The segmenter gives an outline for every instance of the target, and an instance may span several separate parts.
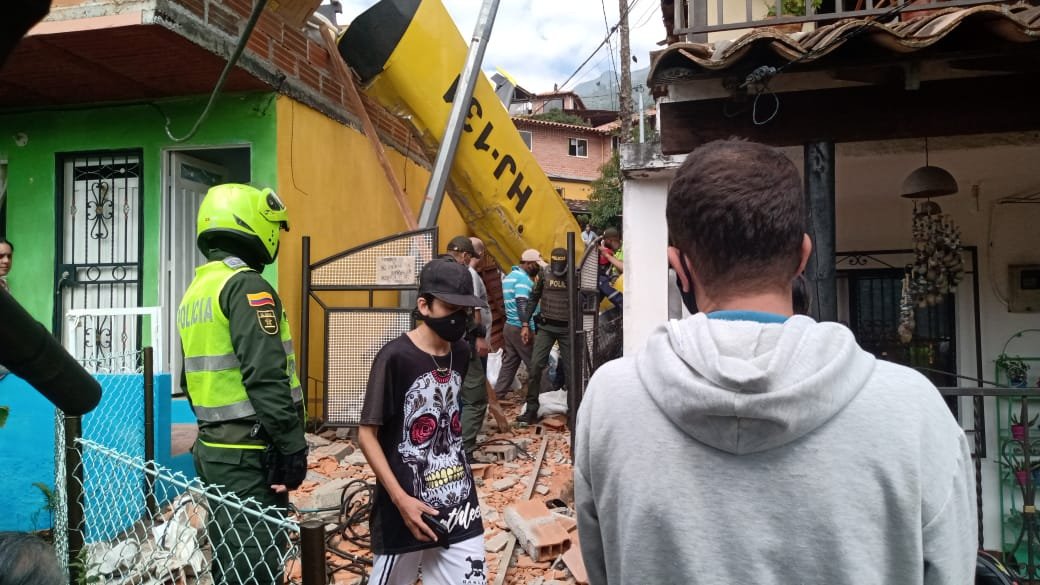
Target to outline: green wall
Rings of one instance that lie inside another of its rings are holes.
[[[0,159],[8,162],[7,237],[17,246],[10,281],[13,294],[36,318],[49,327],[52,321],[54,294],[56,186],[56,154],[119,149],[143,149],[143,253],[142,296],[144,306],[153,306],[159,303],[160,215],[162,207],[161,187],[163,149],[251,144],[251,175],[253,184],[276,186],[277,182],[276,111],[272,93],[223,96],[218,99],[206,120],[191,141],[175,143],[167,137],[160,108],[171,120],[171,131],[176,137],[186,134],[204,108],[205,98],[198,97],[163,100],[154,104],[142,104],[46,111],[0,113]],[[29,140],[22,146],[18,146],[15,136],[23,133]],[[264,275],[276,283],[276,274],[268,272]]]

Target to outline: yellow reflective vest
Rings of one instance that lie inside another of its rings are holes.
[[[189,396],[198,421],[214,423],[255,418],[256,412],[244,386],[239,359],[234,352],[228,318],[220,307],[220,293],[231,277],[240,272],[253,269],[237,258],[230,257],[222,261],[212,261],[198,268],[195,278],[185,293],[178,310],[177,321],[184,354],[184,371]],[[294,403],[302,403],[302,388],[296,373],[294,353],[289,325],[283,311],[279,319],[279,330],[286,357],[286,368]],[[225,447],[236,447],[236,445],[214,445]],[[245,449],[256,446],[240,446]]]

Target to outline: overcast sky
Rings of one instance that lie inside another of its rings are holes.
[[[521,86],[532,92],[552,91],[554,84],[562,84],[606,37],[608,28],[616,24],[619,12],[619,0],[557,0],[500,0],[495,24],[484,60],[484,71],[500,68],[512,75]],[[632,54],[639,61],[632,63],[633,70],[649,66],[649,52],[658,48],[656,44],[665,34],[661,19],[660,0],[630,0],[629,14]],[[467,44],[472,36],[483,0],[442,0]],[[611,71],[611,54],[616,68],[619,49],[616,32],[611,38],[612,53],[605,45],[566,87],[571,88],[583,81],[596,78],[602,71]],[[348,23],[358,14],[375,4],[377,0],[341,0],[344,9],[341,24]]]

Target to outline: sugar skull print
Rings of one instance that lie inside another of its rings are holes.
[[[420,499],[434,507],[450,507],[463,502],[469,497],[472,487],[470,476],[465,471],[465,461],[462,449],[461,422],[457,396],[461,383],[460,375],[455,370],[449,370],[442,375],[436,372],[428,372],[417,378],[405,395],[403,436],[398,448],[403,460],[412,470],[414,481],[414,493]]]

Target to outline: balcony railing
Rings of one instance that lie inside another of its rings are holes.
[[[860,18],[891,13],[897,8],[902,18],[907,18],[917,11],[988,4],[1012,3],[998,0],[895,0],[675,0],[674,32],[680,39],[692,42],[708,41],[707,34],[711,32],[783,25],[800,25],[804,23],[825,23],[847,18]]]

